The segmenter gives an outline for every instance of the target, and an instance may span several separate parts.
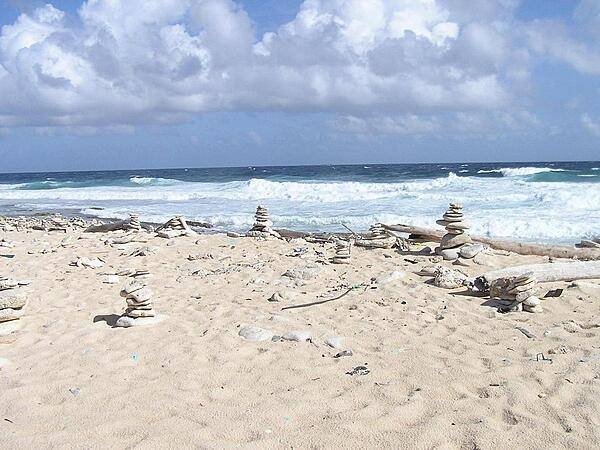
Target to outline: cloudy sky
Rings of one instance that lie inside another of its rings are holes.
[[[268,165],[292,164],[457,161],[600,160],[600,0],[87,0],[55,0],[50,3],[25,0],[0,0],[0,171]]]

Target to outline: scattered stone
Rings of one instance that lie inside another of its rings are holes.
[[[11,293],[7,292],[2,292],[0,295],[0,310],[7,308],[16,309],[20,309],[25,306],[26,302],[25,297],[20,294]]]
[[[325,342],[326,344],[327,345],[333,348],[340,350],[344,349],[344,342],[345,338],[341,336],[333,336],[328,338],[327,338]]]
[[[74,261],[70,265],[82,268],[86,268],[97,269],[103,267],[105,264],[105,262],[99,258],[93,258],[81,257],[83,258],[78,258]]]
[[[250,326],[245,326],[240,329],[238,334],[247,341],[253,342],[257,342],[269,340],[275,335],[270,331],[256,326],[248,325]]]
[[[337,358],[344,357],[353,356],[353,352],[351,349],[347,349],[340,352],[339,352],[333,356],[333,358]]]
[[[119,282],[119,277],[116,275],[105,275],[103,279],[103,283],[106,284],[118,284]]]
[[[394,270],[394,271],[387,275],[386,276],[378,277],[375,281],[378,285],[383,286],[387,285],[396,281],[402,279],[406,277],[406,272],[405,272],[401,270]]]
[[[19,309],[7,308],[3,308],[5,309],[0,309],[0,323],[7,322],[20,319],[22,315],[22,311]]]
[[[9,277],[0,277],[0,291],[16,288],[19,284],[19,282]]]
[[[286,296],[281,292],[276,292],[272,294],[272,296],[267,300],[270,302],[278,302],[287,300],[287,296]]]

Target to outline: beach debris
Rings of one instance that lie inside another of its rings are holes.
[[[158,228],[156,230],[158,236],[169,239],[176,237],[183,236],[195,236],[197,233],[190,228],[183,216],[175,216],[174,218],[170,219],[164,224]]]
[[[237,334],[247,341],[251,342],[255,342],[266,341],[272,339],[274,335],[271,331],[252,325],[242,327]]]
[[[0,291],[5,290],[12,289],[18,286],[19,285],[18,281],[12,278],[8,277],[4,277],[0,276]]]
[[[365,366],[361,365],[355,367],[351,370],[345,373],[348,375],[353,376],[364,376],[369,374],[370,373],[370,369],[369,369]]]
[[[339,239],[336,243],[335,250],[335,254],[332,259],[333,264],[347,264],[350,262],[351,254],[351,241],[347,240]]]
[[[281,238],[279,233],[272,229],[273,223],[270,219],[268,209],[262,205],[258,205],[255,215],[255,222],[253,226],[246,234],[246,236],[253,237],[272,237]]]
[[[357,246],[367,248],[391,248],[396,242],[396,237],[391,235],[382,224],[378,223],[371,226],[368,233],[366,237],[358,239],[356,239],[355,244]]]
[[[287,300],[287,297],[283,292],[279,291],[274,293],[273,293],[271,297],[268,298],[268,301],[271,302],[278,302]]]
[[[114,325],[118,327],[127,327],[135,325],[138,319],[153,318],[156,316],[152,299],[153,291],[140,280],[132,280],[124,285],[120,292],[120,296],[125,298],[126,304],[126,308],[124,312]]]
[[[406,277],[406,273],[402,270],[394,270],[394,271],[387,275],[381,276],[376,278],[375,281],[378,285],[383,286],[390,284],[398,280],[400,280]]]
[[[144,246],[134,250],[134,251],[129,254],[129,256],[148,256],[156,254],[158,252],[158,248],[153,246]]]
[[[82,257],[78,257],[77,259],[71,262],[70,266],[75,266],[81,268],[86,268],[97,269],[103,267],[105,264],[105,262],[99,258],[96,257],[92,258]]]
[[[455,203],[451,203],[448,209],[444,214],[442,219],[435,222],[446,228],[446,234],[441,238],[440,246],[436,249],[436,253],[440,254],[446,260],[454,260],[458,259],[461,250],[463,246],[472,242],[470,237],[466,232],[469,227],[467,223],[463,221],[463,209],[462,205]]]
[[[103,277],[103,281],[101,281],[105,284],[117,284],[119,283],[119,279],[118,275],[108,274]]]
[[[336,358],[344,357],[353,356],[353,352],[351,349],[347,349],[339,352],[332,357],[338,359]]]
[[[0,240],[0,247],[7,248],[13,248],[14,246],[15,245],[11,242],[3,238],[1,239]]]
[[[129,216],[129,228],[132,230],[137,232],[142,231],[142,228],[141,223],[139,219],[139,215],[137,214],[131,213]]]
[[[331,336],[325,340],[325,344],[332,348],[340,350],[344,349],[344,342],[345,338],[342,336]]]
[[[469,280],[468,276],[462,272],[458,270],[449,268],[441,265],[435,267],[433,283],[435,286],[447,289],[453,289],[458,288],[464,286],[468,284]]]

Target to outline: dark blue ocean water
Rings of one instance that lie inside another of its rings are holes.
[[[224,229],[242,230],[251,225],[253,212],[258,202],[268,205],[278,226],[306,230],[340,230],[342,223],[364,230],[375,221],[410,223],[433,227],[450,200],[464,203],[475,233],[532,241],[569,242],[600,233],[600,162],[548,162],[543,163],[454,163],[436,164],[346,165],[141,170],[0,174],[0,208],[9,213],[64,209],[106,217],[123,217],[135,210],[146,220],[163,221],[175,214],[183,214],[192,219],[209,221]]]

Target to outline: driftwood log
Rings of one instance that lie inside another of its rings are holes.
[[[517,277],[529,274],[539,282],[544,282],[567,281],[585,279],[600,279],[600,261],[576,261],[572,262],[533,264],[527,265],[515,266],[493,271],[486,273],[475,279],[474,284],[478,291],[487,292],[493,281],[502,278]]]
[[[100,232],[100,233],[113,231],[124,230],[130,230],[130,224],[128,220],[121,220],[116,222],[111,222],[98,225],[94,225],[90,226],[83,231],[86,232]]]
[[[541,244],[523,243],[499,240],[481,236],[471,236],[472,241],[485,244],[494,249],[507,251],[523,255],[533,255],[582,260],[600,260],[600,249],[584,248],[579,248],[564,246],[557,246]],[[436,242],[440,241],[445,232],[444,231],[400,224],[394,225],[389,225],[381,224],[385,229],[419,236],[431,241]]]

